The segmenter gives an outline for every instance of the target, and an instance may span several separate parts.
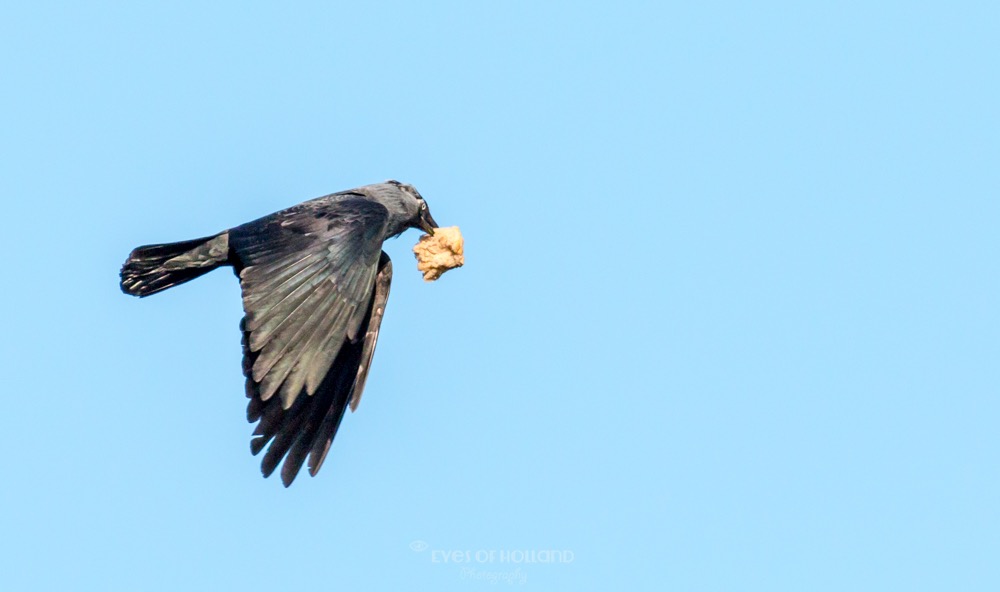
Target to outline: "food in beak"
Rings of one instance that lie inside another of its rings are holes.
[[[464,241],[458,226],[443,228],[435,228],[430,234],[422,236],[417,244],[412,248],[416,257],[418,270],[423,273],[425,281],[433,281],[437,279],[448,270],[464,265]]]

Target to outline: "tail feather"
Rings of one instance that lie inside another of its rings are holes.
[[[191,280],[227,263],[229,258],[228,233],[224,232],[218,235],[180,242],[154,245],[141,246],[132,251],[121,270],[121,290],[127,294],[144,297]]]

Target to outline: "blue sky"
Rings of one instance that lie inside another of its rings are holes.
[[[5,195],[3,389],[5,449],[0,498],[0,588],[7,590],[537,589],[708,590],[997,589],[1000,323],[997,270],[1000,12],[990,3],[285,3],[7,3],[0,10],[0,191]],[[358,412],[347,417],[322,472],[285,489],[250,456],[240,362],[238,284],[224,271],[141,302],[119,293],[116,273],[135,245],[204,236],[315,196],[389,178],[416,184],[443,225],[460,225],[467,240],[467,266],[425,285],[410,257],[415,231],[387,244],[397,270],[371,377]],[[518,560],[556,550],[562,561]]]

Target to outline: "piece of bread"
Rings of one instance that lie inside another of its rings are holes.
[[[423,235],[413,249],[417,262],[417,269],[423,273],[425,281],[433,281],[439,278],[444,272],[457,267],[461,267],[464,263],[464,241],[458,226],[443,228],[437,228],[433,235]]]

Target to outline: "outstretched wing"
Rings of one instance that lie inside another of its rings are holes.
[[[261,468],[267,477],[285,457],[282,479],[290,485],[308,453],[312,452],[311,473],[316,473],[337,429],[347,403],[367,373],[363,366],[377,297],[376,279],[389,261],[380,251],[389,212],[378,203],[346,196],[338,201],[311,202],[230,230],[230,247],[238,259],[245,314],[243,321],[244,371],[247,378],[248,414],[250,421],[260,420],[250,447],[255,455],[270,443]]]

